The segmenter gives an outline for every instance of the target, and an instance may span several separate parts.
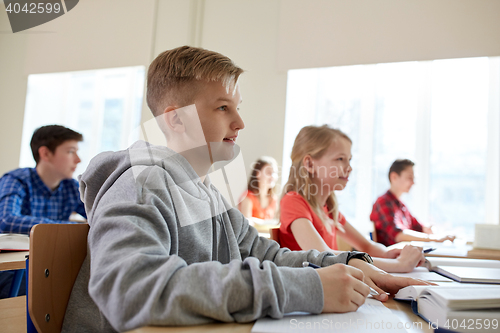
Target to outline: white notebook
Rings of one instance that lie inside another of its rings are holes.
[[[500,260],[473,259],[467,258],[457,258],[435,257],[427,257],[426,259],[428,262],[427,268],[430,270],[435,267],[440,266],[451,266],[472,267],[496,268],[500,268]]]
[[[29,236],[24,234],[10,234],[0,233],[0,251],[25,251],[29,250]]]
[[[471,267],[455,266],[438,266],[433,268],[433,271],[450,278],[458,282],[465,283],[481,283],[500,284],[500,268]]]
[[[263,318],[256,321],[251,331],[253,333],[298,333],[305,332],[309,333],[314,332],[349,332],[356,333],[373,332],[381,329],[381,325],[389,326],[392,328],[389,332],[393,333],[408,332],[403,328],[398,330],[399,317],[394,314],[379,301],[368,298],[365,303],[355,312],[335,314],[325,314],[313,315],[305,313],[293,313],[286,315],[281,319]],[[405,326],[399,323],[400,328]]]
[[[416,267],[411,273],[393,273],[392,275],[398,276],[411,277],[433,282],[452,282],[453,280],[461,282],[496,283],[500,283],[500,260],[492,260],[457,258],[434,257],[428,258],[425,267]],[[462,281],[457,276],[469,277]],[[480,278],[487,276],[489,278]],[[454,271],[458,274],[453,274]],[[462,269],[453,268],[458,267]]]

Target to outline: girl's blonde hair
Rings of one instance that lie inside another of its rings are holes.
[[[282,198],[290,191],[295,191],[307,201],[313,210],[323,222],[329,231],[331,230],[332,224],[331,220],[327,217],[315,196],[311,194],[311,183],[312,185],[311,175],[307,170],[303,164],[303,160],[306,155],[310,155],[313,159],[317,159],[321,158],[331,144],[339,138],[343,138],[347,140],[352,144],[351,140],[346,134],[339,130],[332,128],[325,124],[322,126],[307,126],[301,129],[296,138],[293,146],[291,156],[292,164],[288,180],[283,189]],[[339,225],[338,218],[339,212],[337,198],[332,190],[326,201],[328,213],[332,215],[334,224],[339,229],[343,229]]]

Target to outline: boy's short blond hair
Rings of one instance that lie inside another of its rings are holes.
[[[240,67],[236,66],[231,59],[219,53],[201,48],[187,46],[183,46],[174,49],[165,51],[156,57],[149,67],[147,81],[147,103],[152,112],[155,117],[160,115],[167,106],[172,106],[181,107],[193,104],[202,82],[219,81],[228,89],[234,86],[243,71]]]

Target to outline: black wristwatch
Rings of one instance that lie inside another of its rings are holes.
[[[371,257],[371,256],[364,252],[352,251],[348,253],[346,263],[347,265],[351,259],[359,259],[364,261],[370,264],[373,264],[373,260]]]

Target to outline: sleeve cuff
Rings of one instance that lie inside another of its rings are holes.
[[[324,267],[339,263],[346,264],[348,263],[349,255],[350,252],[342,252],[342,253],[335,255],[329,255],[324,257],[323,261],[321,266]]]
[[[281,267],[282,273],[283,282],[286,291],[286,295],[288,295],[284,309],[284,313],[288,313],[298,311],[308,312],[313,314],[317,314],[321,313],[324,304],[322,284],[318,273],[312,268],[297,268]]]

